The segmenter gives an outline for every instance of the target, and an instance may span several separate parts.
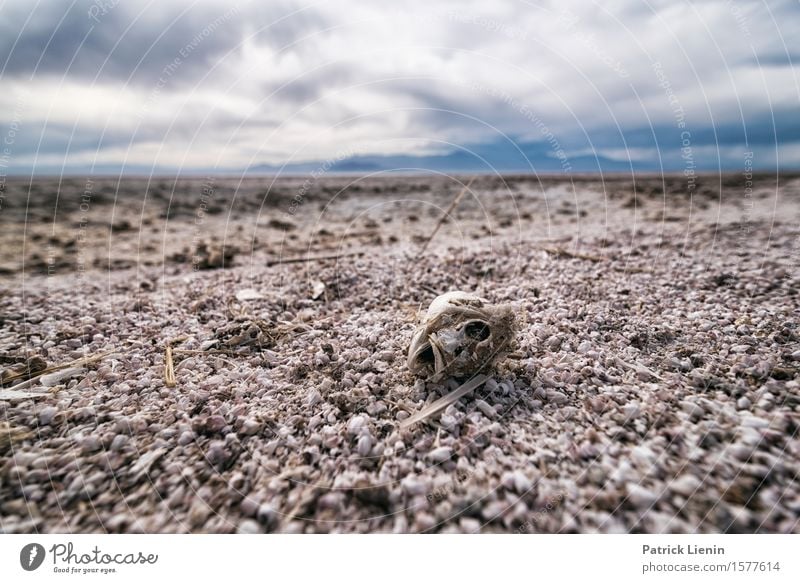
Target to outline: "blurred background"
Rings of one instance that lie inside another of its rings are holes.
[[[0,5],[0,138],[3,142],[0,169],[3,175],[86,174],[302,173],[317,169],[352,172],[393,169],[475,172],[535,171],[553,173],[655,171],[669,172],[774,170],[800,168],[800,86],[794,63],[800,56],[794,41],[800,34],[800,6],[796,1],[752,2],[728,0],[689,1],[536,2],[504,0],[491,3],[410,1],[395,7],[346,0],[314,2],[156,2],[9,0]]]

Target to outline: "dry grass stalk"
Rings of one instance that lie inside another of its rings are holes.
[[[41,356],[36,355],[25,358],[16,356],[9,356],[3,355],[0,359],[5,363],[10,363],[14,366],[10,369],[4,370],[0,372],[0,384],[4,384],[7,378],[11,378],[15,379],[35,377],[39,371],[47,368],[48,364]],[[14,373],[14,368],[20,369]]]
[[[421,289],[430,293],[435,297],[441,295],[441,292],[438,291],[432,287],[424,284],[419,285],[420,289]]]
[[[569,251],[563,248],[542,247],[542,250],[557,257],[561,257],[582,259],[594,262],[601,262],[606,260],[602,256],[583,254]]]
[[[457,401],[462,397],[472,392],[485,383],[488,379],[487,375],[478,374],[463,384],[458,388],[424,408],[422,410],[401,422],[400,426],[400,430],[404,430],[438,413],[443,410],[451,404]]]
[[[46,368],[31,374],[27,371],[14,375],[10,375],[2,380],[2,385],[10,385],[19,380],[32,380],[49,373],[68,368],[81,368],[85,365],[93,363],[113,354],[113,352],[104,352],[89,357],[85,357],[63,364],[50,366]]]
[[[233,350],[215,349],[200,350],[180,349],[176,349],[172,350],[173,355],[185,354],[189,355],[204,354],[222,354],[230,356],[241,356],[247,353],[237,352]]]
[[[271,267],[276,265],[308,262],[330,260],[337,260],[345,257],[362,256],[366,253],[359,251],[358,252],[344,253],[336,255],[315,256],[288,258],[283,258],[267,262],[267,267]]]
[[[648,375],[655,379],[663,382],[665,380],[660,376],[658,375],[650,369],[643,365],[636,363],[629,363],[619,358],[615,358],[618,365],[631,371],[641,374]]]
[[[171,344],[167,341],[165,353],[165,359],[164,378],[166,387],[175,387],[177,383],[176,382],[174,370],[174,364]]]
[[[541,250],[556,256],[557,257],[567,257],[573,259],[584,259],[588,261],[593,261],[596,263],[607,260],[599,255],[587,255],[583,253],[576,253],[572,251],[568,251],[561,247],[541,247]]]
[[[647,268],[633,267],[617,267],[613,270],[622,273],[639,274],[656,274],[655,270]]]
[[[438,222],[431,234],[425,241],[420,250],[417,256],[418,257],[425,253],[426,250],[432,240],[438,232],[442,225],[452,212],[466,193],[474,180],[476,179],[474,175],[464,186],[454,198],[450,205]]]

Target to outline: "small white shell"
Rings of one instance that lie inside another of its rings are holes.
[[[431,376],[435,381],[447,376],[461,377],[471,375],[487,368],[504,354],[514,337],[515,327],[514,311],[510,305],[493,306],[486,299],[461,291],[452,291],[439,296],[433,300],[413,336],[409,349],[407,365],[413,373]]]

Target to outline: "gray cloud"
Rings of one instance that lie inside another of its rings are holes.
[[[90,18],[89,9],[96,4],[84,0],[71,5],[51,0],[47,0],[37,6],[31,15],[15,9],[4,19],[0,48],[0,59],[7,60],[4,76],[67,76],[89,81],[97,77],[102,81],[107,80],[147,79],[175,57],[184,46],[210,22],[219,16],[206,9],[181,14],[177,7],[169,7],[160,14],[156,24],[146,10],[138,11],[128,3],[121,3],[109,9],[107,13]],[[189,66],[200,70],[227,48],[229,38],[223,35],[215,35],[202,44]]]
[[[133,2],[110,0],[79,0],[70,4],[54,0],[44,0],[36,5],[25,1],[12,2],[4,9],[0,33],[0,62],[5,63],[4,77],[66,76],[87,80],[151,82],[165,66],[185,54],[179,76],[191,79],[203,74],[220,59],[238,47],[248,34],[257,42],[280,49],[323,24],[319,15],[301,11],[286,19],[294,8],[280,3],[261,5],[243,1],[224,4],[209,2]]]
[[[347,149],[381,156],[442,153],[443,144],[490,145],[507,135],[521,142],[543,144],[528,151],[549,151],[546,135],[556,136],[562,146],[582,155],[595,149],[619,158],[628,146],[632,159],[672,150],[683,119],[697,148],[718,149],[730,160],[740,146],[778,147],[783,164],[800,166],[800,86],[794,65],[798,54],[789,43],[800,34],[800,5],[788,1],[766,4],[727,0],[684,3],[625,0],[610,4],[552,2],[542,7],[520,0],[493,3],[413,0],[396,9],[350,0],[303,5],[292,2],[195,3],[98,0],[73,2],[12,0],[0,7],[0,59],[4,91],[0,96],[0,130],[18,125],[9,160],[10,171],[119,165],[124,160],[142,167],[236,168],[262,162],[325,159]]]

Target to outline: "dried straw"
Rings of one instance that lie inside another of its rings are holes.
[[[451,404],[457,401],[462,397],[470,393],[485,383],[488,379],[487,375],[480,374],[475,376],[463,384],[458,388],[426,407],[424,409],[401,422],[400,426],[400,430],[404,430],[438,413],[443,410]]]

